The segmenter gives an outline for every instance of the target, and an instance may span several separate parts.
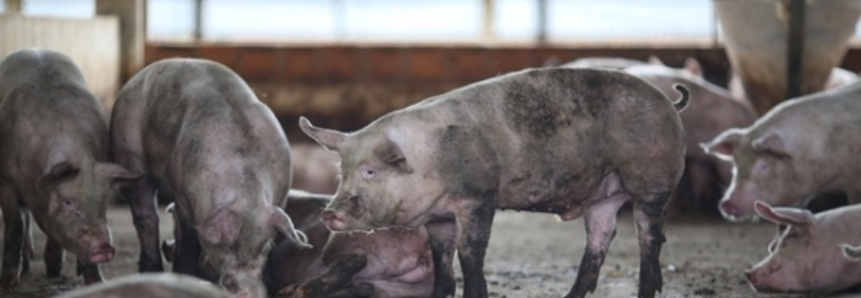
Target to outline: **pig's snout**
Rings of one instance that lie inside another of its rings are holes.
[[[748,281],[752,284],[756,284],[756,274],[754,274],[754,272],[750,270],[746,270],[748,271],[745,271],[745,276]]]
[[[114,258],[116,254],[116,249],[111,245],[106,243],[89,253],[89,261],[93,264],[97,264],[109,262]]]
[[[739,220],[748,218],[752,214],[750,208],[746,208],[740,204],[739,200],[725,200],[720,202],[719,207],[722,214],[726,217],[732,219]]]
[[[343,231],[347,229],[347,223],[344,215],[340,213],[330,209],[325,209],[321,214],[321,219],[328,228],[333,231]]]

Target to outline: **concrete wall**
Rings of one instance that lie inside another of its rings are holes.
[[[59,18],[23,16],[16,14],[0,14],[0,57],[4,57],[10,53],[22,48],[35,47],[51,49],[63,53],[71,58],[81,70],[90,89],[106,110],[112,106],[115,95],[119,88],[119,27],[118,18],[111,16],[101,16],[90,19],[63,19]]]

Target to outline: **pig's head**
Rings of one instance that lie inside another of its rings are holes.
[[[773,208],[764,202],[755,202],[755,211],[766,220],[789,226],[769,248],[769,256],[746,272],[747,279],[756,290],[762,292],[787,292],[834,291],[854,285],[858,281],[853,279],[858,274],[846,274],[852,272],[858,272],[860,264],[844,258],[840,248],[841,241],[845,240],[841,236],[849,234],[853,224],[841,224],[836,221],[824,221],[805,209],[785,207]]]
[[[272,245],[272,241],[278,231],[283,234],[291,241],[297,242],[304,247],[309,247],[306,236],[302,232],[295,229],[289,216],[278,206],[267,205],[257,208],[251,206],[234,203],[218,206],[211,212],[202,225],[197,227],[205,263],[218,271],[219,275],[219,283],[227,288],[230,292],[238,294],[254,291],[244,285],[250,284],[241,281],[241,276],[245,275],[257,279],[261,278],[261,273]]]
[[[795,167],[793,160],[794,156],[791,144],[777,132],[768,132],[755,134],[743,129],[731,129],[722,133],[709,143],[701,145],[706,152],[721,159],[732,163],[734,167],[732,181],[720,203],[719,208],[723,216],[731,220],[750,220],[755,219],[754,202],[759,200],[772,205],[778,206],[801,207],[813,187],[800,173]]]
[[[442,196],[443,192],[431,172],[409,146],[421,145],[404,141],[406,137],[399,131],[364,130],[358,133],[348,134],[333,130],[314,127],[305,117],[299,119],[302,131],[325,148],[339,152],[341,158],[338,190],[331,202],[321,214],[322,221],[333,231],[366,230],[396,226],[416,227],[424,224],[437,200]]]
[[[97,264],[111,261],[116,253],[111,244],[111,234],[106,221],[106,201],[115,200],[119,195],[118,188],[135,182],[144,176],[133,173],[116,164],[93,162],[81,162],[81,164],[74,164],[68,161],[62,161],[54,164],[48,168],[38,182],[36,189],[46,199],[42,205],[33,210],[37,221],[46,234],[60,243],[63,248],[75,254],[78,260],[86,264]]]

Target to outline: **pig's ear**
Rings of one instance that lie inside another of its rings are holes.
[[[733,153],[735,149],[741,141],[743,133],[740,129],[730,129],[720,134],[713,140],[707,143],[701,143],[700,146],[706,153],[727,161],[732,161],[733,157]]]
[[[62,161],[52,166],[50,170],[40,178],[37,184],[37,191],[41,193],[45,193],[51,190],[61,183],[76,177],[80,170],[80,169],[74,166],[66,161]]]
[[[399,167],[403,171],[407,173],[412,173],[413,169],[409,165],[400,148],[397,144],[388,140],[375,149],[375,155],[379,158],[385,162],[393,165]]]
[[[774,208],[762,201],[756,201],[754,205],[756,213],[766,219],[777,224],[782,224],[800,226],[808,225],[814,223],[815,219],[814,215],[808,210],[799,208],[781,207]]]
[[[100,175],[109,179],[112,187],[116,188],[120,188],[132,185],[145,178],[143,174],[136,174],[119,165],[111,163],[98,163],[96,166],[96,172]]]
[[[280,208],[275,206],[270,206],[270,216],[268,222],[270,224],[276,229],[297,244],[305,248],[313,248],[308,242],[307,236],[301,231],[295,228],[290,217]]]
[[[198,231],[203,239],[209,243],[214,245],[234,243],[238,238],[242,223],[239,216],[233,212],[228,207],[223,206],[215,208],[205,221],[203,226],[198,228]]]
[[[313,126],[308,119],[304,117],[300,117],[299,123],[302,131],[321,145],[327,149],[331,150],[338,151],[341,145],[347,137],[347,134],[336,130],[320,128]]]
[[[662,60],[657,57],[658,56],[650,55],[648,59],[649,64],[656,65],[665,65],[662,61]]]
[[[703,76],[703,72],[701,64],[695,59],[693,58],[688,57],[685,61],[684,68],[690,73],[698,77],[702,77]]]
[[[788,158],[791,157],[787,149],[784,141],[781,136],[775,133],[768,133],[752,141],[751,145],[754,150],[762,152],[767,153],[780,157],[784,157]]]

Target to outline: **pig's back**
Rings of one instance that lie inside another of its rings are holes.
[[[104,120],[99,104],[88,90],[81,73],[71,60],[61,54],[45,50],[21,50],[9,55],[0,64],[0,139],[21,140],[9,148],[0,147],[3,156],[10,157],[22,154],[28,158],[40,156],[55,148],[63,148],[67,151],[87,155],[92,155],[100,159],[106,158],[107,125]],[[13,148],[17,152],[10,152]]]

